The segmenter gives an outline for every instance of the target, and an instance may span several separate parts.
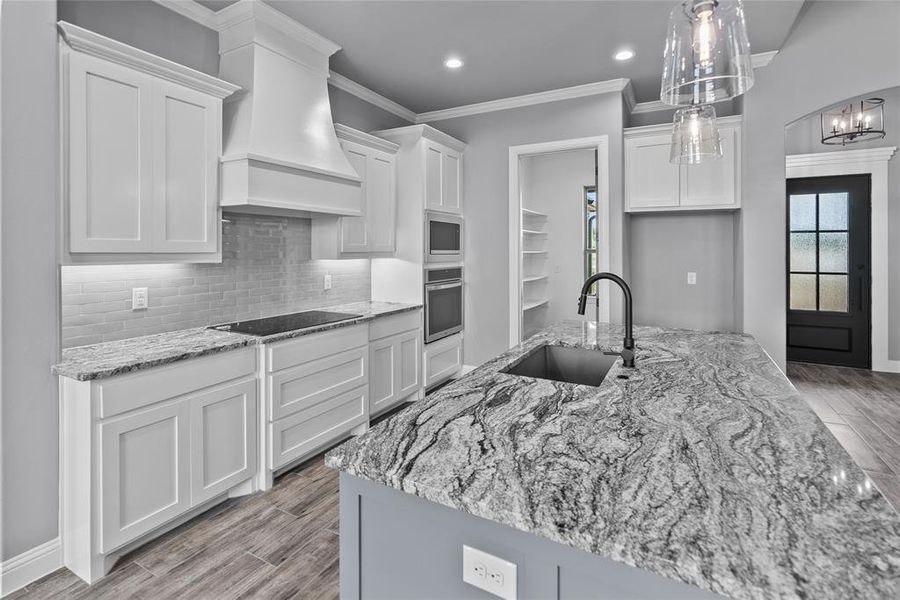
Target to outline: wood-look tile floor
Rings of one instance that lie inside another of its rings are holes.
[[[900,511],[900,375],[848,368],[800,363],[788,363],[787,375],[798,390],[855,461],[865,472],[886,498]]]
[[[108,576],[90,587],[66,569],[60,569],[8,597],[14,599],[162,599],[221,600],[237,598],[286,599],[338,599],[338,474],[326,467],[320,456],[279,477],[269,492],[229,500],[129,554],[119,561]]]

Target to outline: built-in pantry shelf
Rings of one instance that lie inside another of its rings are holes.
[[[529,333],[541,328],[546,317],[545,312],[534,310],[549,305],[548,290],[548,275],[547,268],[549,233],[547,227],[549,218],[547,214],[531,209],[521,208],[521,233],[522,245],[521,249],[522,265],[521,281],[522,291],[522,310],[523,332]]]
[[[523,303],[523,311],[528,311],[548,304],[549,300],[545,298],[545,299],[528,300]]]

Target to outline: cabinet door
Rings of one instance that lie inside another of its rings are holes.
[[[369,164],[365,150],[351,143],[344,143],[343,147],[348,160],[362,180],[363,216],[357,217],[341,217],[341,252],[368,252],[369,239],[366,224],[369,211],[368,203],[369,175],[367,168]]]
[[[735,178],[738,167],[736,163],[739,156],[736,131],[734,128],[721,128],[720,133],[723,156],[719,159],[709,161],[694,165],[685,165],[681,167],[681,207],[729,207],[737,205]]]
[[[73,253],[102,252],[146,252],[151,250],[152,186],[152,79],[148,76],[115,64],[73,52],[69,57],[68,126],[67,160],[68,168],[67,193],[68,203],[69,251]]]
[[[190,506],[190,455],[189,405],[187,400],[170,404],[100,424],[101,488],[101,552],[112,551],[186,511]]]
[[[216,252],[218,244],[218,181],[220,103],[215,98],[173,83],[159,80],[154,82],[153,107],[153,251],[191,253]]]
[[[626,210],[656,209],[660,208],[675,207],[679,206],[679,166],[669,163],[671,135],[650,136],[625,139],[625,190]]]
[[[442,157],[442,174],[441,178],[442,182],[441,209],[443,210],[457,213],[461,212],[462,207],[461,198],[461,157],[458,153],[445,150]]]
[[[257,384],[255,378],[207,392],[191,398],[191,496],[193,507],[225,491],[255,474],[257,465]]]
[[[458,336],[451,336],[429,344],[425,350],[425,386],[429,388],[450,378],[457,374],[462,367],[462,339]]]
[[[442,152],[440,148],[432,145],[425,145],[425,204],[426,208],[440,210],[442,206],[442,183],[441,179],[442,159]]]
[[[366,220],[368,231],[368,252],[393,252],[395,248],[396,209],[394,157],[388,155],[374,154],[368,157],[366,175],[366,189],[367,209]]]
[[[397,376],[398,370],[398,348],[395,336],[379,340],[370,343],[370,376],[369,380],[370,396],[370,409],[372,414],[380,412],[394,404],[400,398],[399,393]]]
[[[403,399],[420,389],[422,383],[421,372],[422,353],[420,332],[416,330],[398,335],[395,343],[397,359],[397,366],[396,375],[398,391],[398,400]]]

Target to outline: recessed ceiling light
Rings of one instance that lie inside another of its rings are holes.
[[[614,58],[619,61],[625,61],[630,59],[634,57],[635,53],[632,49],[625,48],[616,52]]]
[[[444,61],[445,67],[452,69],[457,69],[463,66],[463,61],[456,57],[450,57]]]

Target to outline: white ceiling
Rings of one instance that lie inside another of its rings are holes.
[[[495,99],[623,77],[631,78],[638,102],[657,100],[664,42],[669,12],[677,2],[652,0],[558,1],[335,1],[267,0],[271,5],[343,47],[331,60],[331,69],[419,113]],[[744,3],[753,53],[780,50],[802,6],[802,0],[749,0]],[[622,46],[632,47],[638,55],[622,64],[611,57]],[[443,67],[443,60],[452,53],[465,61],[464,67],[454,72]],[[232,2],[228,0],[205,0],[200,3],[216,10]]]

